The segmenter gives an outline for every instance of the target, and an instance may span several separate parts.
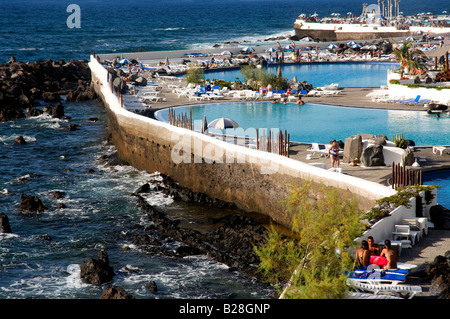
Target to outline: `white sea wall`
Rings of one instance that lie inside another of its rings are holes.
[[[313,183],[338,188],[344,197],[355,196],[363,209],[370,209],[376,200],[394,194],[394,189],[383,185],[344,174],[333,172],[286,157],[228,143],[197,132],[173,126],[167,123],[133,113],[122,107],[116,95],[111,90],[108,80],[108,71],[91,55],[90,67],[92,72],[93,84],[97,92],[102,98],[108,113],[110,134],[120,156],[135,167],[152,172],[156,171],[169,175],[182,186],[228,202],[233,202],[240,208],[268,215],[280,224],[289,225],[290,217],[281,201],[288,199],[291,184],[297,184],[310,179]]]

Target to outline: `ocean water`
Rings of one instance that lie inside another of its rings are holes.
[[[362,3],[372,3],[361,0],[344,0],[340,1],[326,0],[309,1],[303,0],[148,0],[114,0],[110,1],[98,0],[21,0],[13,1],[1,0],[0,20],[2,24],[0,55],[0,63],[7,62],[12,55],[22,61],[53,59],[88,59],[91,50],[100,53],[206,48],[229,41],[237,41],[244,45],[248,42],[266,44],[264,40],[271,36],[293,34],[293,24],[297,16],[302,13],[309,14],[317,13],[321,16],[327,16],[335,12],[345,16],[349,11],[357,15],[362,14]],[[405,15],[427,12],[440,13],[444,10],[450,11],[450,3],[443,1],[403,0],[399,6]],[[73,21],[70,16],[74,11],[66,12],[69,4],[78,4],[80,9],[80,28],[68,28],[67,20]]]
[[[180,259],[146,254],[130,243],[126,235],[135,226],[147,226],[145,215],[136,205],[136,199],[129,194],[145,182],[158,180],[158,174],[150,174],[125,166],[105,167],[98,159],[101,155],[114,152],[114,148],[106,143],[107,121],[104,109],[95,102],[73,103],[64,101],[66,115],[72,117],[70,121],[53,119],[43,115],[0,124],[0,211],[8,215],[13,234],[0,234],[0,299],[99,299],[103,287],[84,284],[79,277],[79,266],[83,260],[94,258],[100,249],[105,250],[116,273],[112,283],[122,287],[137,298],[154,299],[199,298],[269,298],[265,287],[237,273],[228,271],[227,267],[203,257],[193,257]],[[293,21],[301,13],[318,13],[325,16],[333,13],[362,12],[362,1],[343,0],[338,2],[327,0],[310,1],[296,0],[179,0],[148,1],[54,0],[0,0],[0,18],[2,29],[0,39],[0,63],[5,63],[13,56],[20,61],[88,59],[91,50],[101,53],[206,48],[229,41],[261,43],[270,36],[293,34]],[[190,206],[177,203],[155,192],[146,200],[172,214],[194,220],[208,212],[218,215],[223,211],[212,212],[201,205]],[[39,196],[49,209],[41,214],[26,217],[18,212],[21,193]],[[440,1],[426,2],[416,0],[402,2],[404,14],[447,10]],[[80,28],[69,28],[67,22],[72,12],[67,12],[67,8],[72,2],[80,6]],[[158,291],[155,295],[146,288],[150,280],[158,284]],[[21,134],[29,144],[15,145],[13,140]],[[69,124],[79,124],[79,131],[70,132],[63,129]],[[66,196],[57,200],[50,194],[55,191],[64,191]],[[88,122],[89,117],[99,117],[99,122]],[[63,209],[56,208],[59,202],[67,206]]]

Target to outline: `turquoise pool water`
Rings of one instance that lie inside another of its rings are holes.
[[[437,190],[438,195],[437,199],[437,203],[450,210],[450,170],[443,170],[439,171],[424,173],[423,177],[423,181],[425,185],[437,185],[442,187]]]
[[[282,64],[282,76],[291,81],[296,75],[298,81],[306,81],[316,87],[318,87],[333,83],[339,83],[340,87],[377,87],[387,84],[387,69],[398,69],[398,63],[384,62],[335,62],[331,63],[314,63],[292,64]],[[235,82],[237,76],[242,82],[243,79],[239,69],[230,69],[232,70],[209,71],[205,73],[205,78],[210,80],[218,79]],[[270,65],[266,67],[268,71],[276,74],[278,65]]]
[[[347,137],[360,133],[383,134],[391,141],[393,135],[403,133],[405,138],[415,141],[416,146],[450,145],[450,116],[434,117],[428,117],[426,112],[354,108],[350,107],[342,107],[308,103],[301,106],[289,102],[285,105],[280,103],[274,104],[270,102],[225,102],[178,107],[174,109],[176,114],[192,113],[195,129],[200,131],[202,118],[205,114],[208,123],[217,118],[224,117],[232,119],[238,123],[240,127],[236,130],[227,129],[225,133],[235,135],[256,137],[256,129],[273,129],[274,131],[285,130],[289,133],[291,141],[313,143],[327,143],[333,139],[345,141]],[[156,116],[159,120],[168,122],[168,109],[157,111]]]

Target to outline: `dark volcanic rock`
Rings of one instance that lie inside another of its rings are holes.
[[[368,167],[377,166],[385,166],[383,151],[383,146],[381,145],[370,145],[364,149],[361,158],[361,162],[364,166]]]
[[[11,227],[10,226],[9,219],[7,215],[3,213],[0,213],[0,233],[12,233]]]
[[[450,299],[450,251],[446,251],[445,256],[440,255],[435,258],[433,262],[428,265],[426,269],[426,274],[432,278],[431,280],[432,288],[439,291],[438,299]]]
[[[136,299],[131,295],[122,288],[117,286],[112,286],[105,288],[103,291],[100,299]]]
[[[264,242],[267,234],[266,229],[249,217],[238,215],[231,215],[211,221],[213,230],[206,233],[202,233],[196,230],[181,227],[179,221],[168,218],[165,213],[147,203],[146,200],[137,193],[133,193],[138,199],[139,205],[145,210],[149,219],[154,225],[143,230],[145,234],[136,234],[137,230],[129,234],[133,243],[137,245],[142,249],[150,253],[160,254],[169,256],[182,257],[189,255],[205,255],[234,269],[250,277],[255,277],[261,279],[261,275],[257,271],[257,266],[259,263],[259,259],[254,250],[254,246]],[[173,242],[178,243],[178,247],[174,250],[168,249],[162,243]]]
[[[19,137],[15,138],[14,142],[17,144],[23,145],[27,144],[27,143],[23,137],[24,136],[17,136]]]
[[[100,251],[97,256],[98,260],[92,258],[88,260],[82,262],[80,272],[80,276],[82,280],[88,283],[96,285],[100,285],[108,282],[112,280],[114,273],[113,268],[109,265],[109,261],[108,256],[105,251]]]
[[[79,99],[84,100],[96,98],[96,94],[90,84],[91,80],[91,75],[87,61],[82,61],[72,60],[68,62],[62,61],[54,61],[50,60],[33,62],[16,62],[14,58],[7,63],[0,66],[0,121],[4,122],[10,120],[24,117],[23,110],[31,108],[36,105],[36,100],[41,99],[50,102],[59,102],[62,94],[66,94],[71,90],[77,90],[83,88],[85,91],[77,91],[78,95],[82,95]]]
[[[39,198],[38,196],[35,196],[24,194],[22,192],[20,200],[21,201],[20,206],[20,211],[22,212],[29,213],[42,212],[46,210],[47,210],[47,208],[42,202]]]

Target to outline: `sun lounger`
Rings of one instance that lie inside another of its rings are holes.
[[[326,156],[328,156],[328,149],[325,144],[312,143],[311,147],[312,148],[307,151],[310,152],[311,152],[311,158],[315,156],[321,157]]]
[[[435,154],[439,153],[442,157],[443,153],[450,153],[450,148],[446,146],[433,146],[432,150],[434,155]]]
[[[347,299],[403,299],[403,298],[395,296],[386,295],[380,294],[376,294],[364,292],[348,292],[347,295]]]
[[[419,286],[414,285],[394,284],[382,284],[378,283],[364,282],[352,279],[348,279],[347,284],[352,287],[356,290],[362,292],[366,291],[367,292],[371,292],[375,294],[384,293],[388,293],[393,294],[396,296],[400,296],[404,295],[408,296],[408,299],[412,299],[416,294],[421,294],[423,289]]]
[[[364,271],[355,271],[349,274],[349,278],[360,281],[369,282],[386,283],[397,284],[406,280],[406,274],[400,273],[391,272],[371,271],[366,270]]]

